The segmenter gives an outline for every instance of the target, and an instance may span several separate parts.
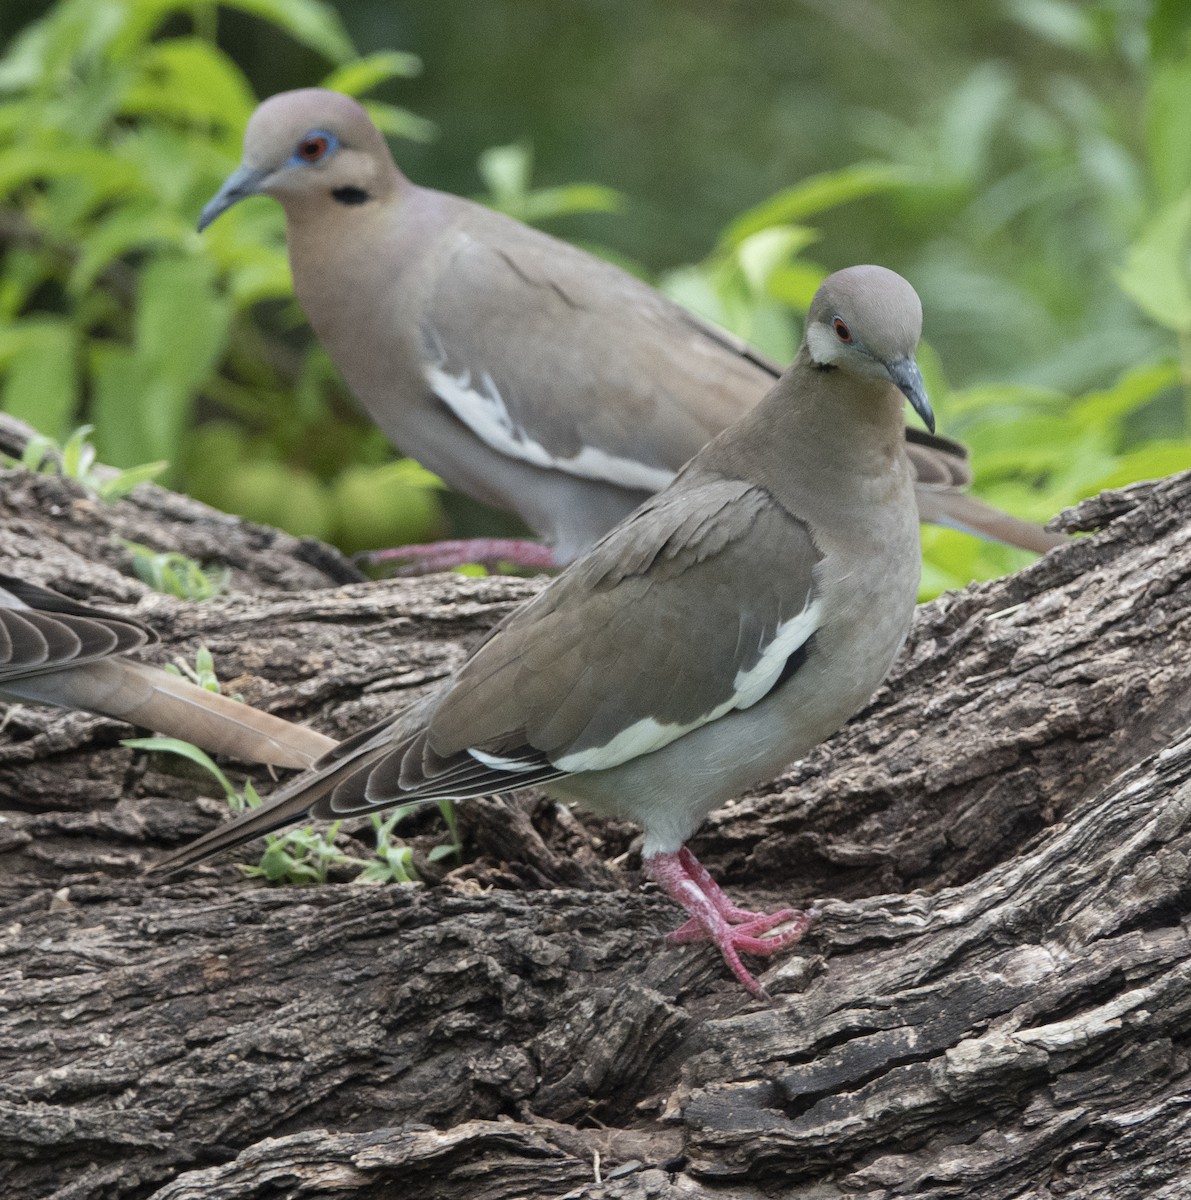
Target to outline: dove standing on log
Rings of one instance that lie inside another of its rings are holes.
[[[401,556],[422,558],[429,567],[500,559],[536,566],[564,566],[675,475],[706,442],[751,409],[773,385],[780,370],[747,344],[696,317],[615,266],[479,204],[412,184],[397,168],[385,140],[356,100],[328,90],[305,89],[276,95],[258,106],[245,131],[243,162],[199,215],[200,231],[239,200],[262,193],[279,201],[286,212],[288,246],[297,297],[318,336],[362,405],[392,443],[462,493],[518,515],[547,545],[500,539],[401,548]],[[907,429],[908,452],[916,474],[920,518],[1040,552],[1066,540],[963,494],[971,478],[962,445]]]
[[[80,604],[58,593],[7,574],[0,574],[0,700],[35,703],[91,712],[142,726],[239,760],[292,768],[306,768],[337,745],[332,738],[207,690],[163,670],[123,656],[158,639],[150,629],[132,619]]]
[[[396,717],[355,736],[254,810],[157,864],[173,870],[310,814],[333,820],[407,803],[506,792],[529,786],[642,825],[645,871],[689,914],[672,941],[711,940],[748,991],[761,994],[739,953],[766,955],[799,939],[810,917],[794,910],[760,914],[734,906],[684,844],[713,808],[812,749],[866,703],[890,669],[910,626],[921,569],[913,475],[903,439],[903,396],[932,428],[933,418],[914,356],[922,322],[918,296],[902,277],[879,266],[858,266],[830,276],[815,295],[796,361],[760,404],[704,447],[679,474],[534,597],[499,623],[447,682]]]

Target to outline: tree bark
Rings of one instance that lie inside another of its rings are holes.
[[[750,1001],[709,948],[659,942],[679,914],[641,886],[634,828],[559,809],[539,796],[460,805],[465,864],[435,871],[423,851],[443,838],[432,812],[410,826],[425,884],[263,888],[226,860],[163,884],[142,879],[142,866],[222,818],[196,770],[119,746],[128,729],[101,718],[25,708],[10,713],[0,747],[0,1194],[15,1199],[296,1197],[642,1200],[866,1197],[1184,1197],[1191,1193],[1191,699],[1191,473],[1097,498],[1067,516],[1067,528],[1095,530],[1016,575],[923,606],[900,666],[866,711],[806,760],[712,816],[694,849],[749,903],[823,901],[818,924],[762,975],[773,1002]],[[540,582],[448,576],[360,585],[336,554],[233,520],[151,486],[106,507],[59,478],[0,473],[0,567],[132,612],[161,631],[160,661],[207,642],[229,691],[342,737],[397,707],[452,669],[471,642]],[[233,565],[234,592],[199,605],[148,593],[109,535]]]

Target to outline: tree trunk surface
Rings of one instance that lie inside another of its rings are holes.
[[[897,669],[866,710],[808,758],[713,815],[692,846],[736,897],[753,904],[822,902],[822,916],[800,945],[775,957],[761,976],[773,1001],[751,1001],[709,947],[661,943],[680,914],[642,884],[635,828],[563,809],[535,794],[459,805],[464,863],[429,863],[425,852],[445,837],[435,811],[409,820],[421,884],[262,887],[228,858],[168,881],[144,880],[142,868],[223,818],[209,778],[189,763],[120,746],[129,728],[104,718],[21,706],[10,710],[0,738],[0,1187],[4,1200],[223,1200],[262,1199],[598,1200],[1089,1197],[1173,1200],[1191,1191],[1191,473],[1101,496],[1065,516],[1065,529],[1091,531],[1016,575],[922,606]],[[146,655],[162,663],[207,644],[228,692],[341,737],[403,705],[452,670],[473,641],[541,582],[447,575],[366,585],[334,551],[228,517],[152,485],[105,506],[68,480],[0,471],[0,567],[145,620],[163,637]],[[133,578],[121,537],[232,567],[231,594],[194,604],[152,593]],[[17,448],[21,431],[3,422],[0,449]]]

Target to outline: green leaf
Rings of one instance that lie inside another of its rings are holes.
[[[1167,439],[1152,441],[1122,456],[1111,471],[1102,477],[1096,484],[1096,490],[1123,487],[1142,480],[1156,479],[1191,469],[1191,439]]]
[[[862,163],[839,170],[812,176],[776,194],[731,222],[721,237],[721,244],[730,247],[736,246],[748,237],[771,226],[798,223],[809,217],[848,202],[907,186],[913,178],[903,167],[882,163]]]
[[[735,248],[735,256],[750,287],[758,293],[766,290],[774,273],[817,239],[816,231],[804,227],[787,225],[774,225],[758,231],[739,241]]]
[[[1153,0],[1148,25],[1151,52],[1157,60],[1184,55],[1188,47],[1191,30],[1191,10],[1184,0]]]
[[[659,282],[660,290],[671,299],[704,319],[729,329],[729,317],[706,267],[692,265],[678,268],[665,274]]]
[[[81,481],[88,479],[96,460],[96,451],[89,438],[93,428],[89,425],[83,425],[73,431],[61,448],[61,470],[66,477]]]
[[[142,422],[152,385],[150,363],[136,356],[128,347],[117,344],[97,344],[92,347],[90,369],[92,384],[91,411],[96,428],[96,441],[103,461],[120,466],[131,466],[153,460],[156,456],[151,448],[157,441]]]
[[[1191,189],[1150,221],[1129,251],[1125,266],[1117,271],[1117,280],[1120,286],[1143,311],[1162,326],[1183,333],[1191,333],[1191,284],[1188,277],[1188,238],[1191,231]]]
[[[462,843],[459,832],[456,803],[453,799],[442,799],[437,802],[439,810],[447,827],[450,838],[450,846],[435,847],[430,854],[431,861],[435,861],[443,855],[435,851],[446,851],[454,854],[457,862],[462,862]]]
[[[142,187],[138,171],[109,152],[80,145],[45,144],[8,149],[0,160],[0,195],[8,195],[28,184],[47,181],[64,180],[73,185],[84,183],[89,186],[90,203],[98,204],[118,196],[135,194]]]
[[[83,252],[70,276],[68,287],[73,296],[78,297],[93,287],[100,273],[115,260],[136,249],[169,246],[181,248],[190,243],[191,231],[177,214],[162,210],[156,201],[140,200],[135,203],[121,206],[95,225],[83,246]]]
[[[226,797],[231,802],[236,796],[236,792],[227,777],[212,759],[202,750],[188,742],[176,738],[156,737],[123,740],[121,744],[130,748],[153,752],[172,753],[191,761],[207,770],[223,789]]]
[[[196,561],[176,551],[158,552],[145,545],[124,539],[118,539],[131,558],[134,571],[143,582],[157,591],[183,599],[199,601],[209,599],[226,590],[230,581],[230,572],[226,569],[205,569]],[[205,687],[213,677],[213,666],[208,650],[206,659],[198,661],[195,673],[201,673],[206,666],[208,672],[206,680],[195,680]],[[218,686],[208,689],[218,691]]]
[[[223,355],[231,315],[230,306],[216,288],[212,267],[207,260],[197,257],[162,256],[153,260],[141,271],[134,334],[137,351],[181,389],[196,389],[207,377]],[[167,451],[178,443],[174,440],[166,446]]]
[[[800,261],[777,267],[769,278],[767,289],[770,295],[787,307],[801,313],[808,311],[815,292],[825,278],[826,272],[816,264]]]
[[[173,38],[147,47],[138,60],[139,74],[122,95],[121,111],[126,114],[162,118],[167,117],[203,125],[220,124],[242,129],[256,104],[247,80],[237,66],[217,47],[200,38]]]
[[[66,436],[74,422],[79,400],[76,358],[77,335],[69,322],[54,316],[25,322],[0,336],[0,367],[4,372],[0,403],[3,410],[57,439]]]
[[[224,7],[233,8],[260,18],[284,30],[296,41],[337,63],[345,63],[356,56],[356,51],[340,18],[332,6],[319,0],[220,0]]]
[[[38,434],[28,440],[22,452],[19,465],[30,471],[40,473],[48,468],[57,472],[61,454],[55,453],[54,439]]]
[[[400,107],[378,101],[366,101],[363,105],[373,122],[382,133],[389,137],[402,137],[415,142],[424,143],[434,140],[438,133],[437,126],[431,121],[418,116]]]
[[[57,276],[58,272],[48,256],[34,249],[10,243],[5,252],[3,270],[0,274],[0,330],[13,321],[25,310],[35,311],[34,296],[39,289]]]
[[[210,265],[203,259],[168,256],[153,260],[141,273],[132,349],[118,345],[96,345],[92,353],[93,403],[97,443],[105,461],[123,468],[169,458],[180,444],[192,412],[197,391],[223,354],[230,314],[229,302],[215,290]]]
[[[523,141],[503,146],[491,147],[482,152],[478,161],[478,173],[488,189],[495,204],[503,209],[521,206],[529,190],[533,159],[533,153],[530,144]]]
[[[569,215],[591,213],[619,213],[624,207],[624,197],[615,189],[595,184],[573,184],[556,187],[536,189],[525,196],[523,205],[524,221],[533,222]]]
[[[0,61],[0,93],[13,93],[33,87],[46,76],[47,54],[50,38],[50,30],[45,20],[28,25],[15,36]]]
[[[97,480],[95,490],[103,501],[110,503],[125,497],[143,483],[151,482],[162,476],[169,468],[169,462],[162,460],[120,470],[114,476]]]
[[[1160,203],[1171,203],[1191,186],[1191,56],[1186,56],[1161,63],[1154,68],[1147,99],[1147,134],[1149,163]]]
[[[1150,403],[1158,396],[1179,384],[1181,377],[1179,364],[1172,358],[1150,364],[1146,364],[1124,374],[1113,387],[1089,393],[1076,401],[1070,410],[1070,419],[1080,425],[1110,426],[1115,430],[1124,419]]]
[[[1097,50],[1098,40],[1092,14],[1065,0],[1008,0],[1007,7],[1009,15],[1019,24],[1037,36],[1065,50],[1091,52]]]
[[[355,97],[366,94],[382,83],[395,78],[411,78],[420,75],[422,68],[422,61],[415,54],[386,50],[367,55],[339,67],[324,78],[320,86]]]

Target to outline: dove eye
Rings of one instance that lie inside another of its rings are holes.
[[[315,162],[324,156],[329,146],[328,138],[319,135],[304,139],[298,146],[297,156],[306,162]]]
[[[852,336],[848,327],[842,319],[837,316],[833,320],[832,324],[834,332],[841,342],[848,343],[852,342]]]

